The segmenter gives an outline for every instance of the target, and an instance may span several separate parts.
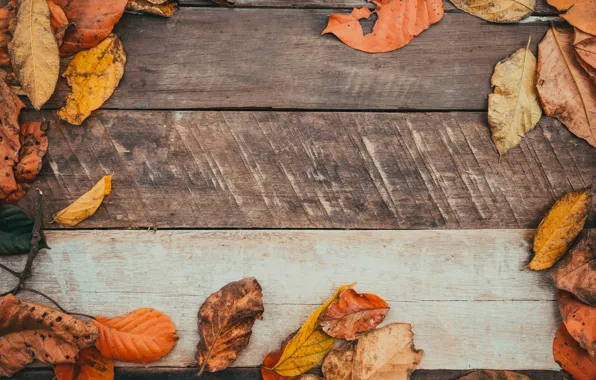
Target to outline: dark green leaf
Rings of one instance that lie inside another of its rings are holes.
[[[12,205],[0,205],[0,255],[8,255],[25,254],[29,252],[31,248],[32,230],[34,221],[18,208]],[[47,248],[45,238],[42,232],[42,238],[39,244],[39,248]]]

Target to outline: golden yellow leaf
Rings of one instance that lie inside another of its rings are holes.
[[[56,222],[62,225],[71,227],[76,225],[94,214],[102,202],[105,196],[110,194],[111,190],[111,183],[112,175],[104,176],[93,188],[79,198],[73,203],[64,209],[54,215],[53,222]]]
[[[591,205],[591,189],[586,189],[581,191],[568,193],[558,200],[541,222],[535,235],[533,244],[534,256],[528,266],[530,269],[538,271],[547,269],[553,266],[567,251],[572,243],[583,228]]]
[[[527,17],[535,10],[536,4],[536,0],[503,0],[497,1],[475,0],[450,0],[456,7],[465,12],[491,22],[504,23],[510,23],[517,22]]]
[[[20,0],[16,24],[12,39],[8,46],[9,53],[13,70],[35,109],[39,110],[53,93],[58,79],[60,64],[58,46],[51,27],[49,6],[46,0]]]
[[[307,320],[293,338],[289,341],[276,365],[273,368],[275,372],[283,376],[297,376],[306,372],[320,362],[331,349],[336,339],[327,335],[319,329],[319,317],[329,306],[333,302],[337,299],[343,291],[352,288],[354,284],[341,286],[334,295],[309,316]]]
[[[126,62],[126,55],[120,40],[116,35],[112,34],[93,48],[77,53],[70,63],[63,75],[73,89],[66,101],[66,105],[58,111],[58,117],[74,125],[79,125],[90,115],[92,111],[99,108],[113,93],[124,73],[124,66]]]
[[[501,155],[519,144],[521,138],[539,122],[542,112],[538,99],[536,88],[536,59],[529,50],[530,39],[525,49],[521,48],[507,58],[496,65],[491,80],[491,84],[494,88],[494,92],[489,97],[488,119],[492,133],[492,138],[498,150]]]

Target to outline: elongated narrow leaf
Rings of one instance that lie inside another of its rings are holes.
[[[53,221],[65,226],[74,226],[91,216],[95,213],[103,201],[104,197],[110,194],[111,190],[111,181],[112,175],[104,176],[93,188],[79,198],[73,203],[64,209],[55,214]]]
[[[501,0],[497,1],[475,0],[450,0],[456,7],[465,12],[491,22],[502,23],[511,23],[518,22],[532,14],[536,7],[536,0]]]
[[[27,216],[24,212],[15,206],[11,205],[0,205],[0,255],[12,255],[28,253],[31,249],[32,230],[33,226],[33,220]],[[42,238],[38,247],[43,248],[47,246],[42,232]]]

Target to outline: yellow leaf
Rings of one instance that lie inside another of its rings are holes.
[[[110,194],[111,190],[111,183],[112,175],[104,176],[93,188],[83,195],[73,203],[53,216],[53,222],[56,222],[62,225],[71,227],[76,225],[94,214],[102,202],[105,196]]]
[[[536,88],[536,60],[529,49],[530,43],[529,39],[527,46],[518,50],[510,56],[496,65],[491,80],[491,84],[494,88],[494,92],[489,97],[488,121],[492,132],[492,138],[498,150],[501,155],[519,144],[523,136],[529,131],[534,128],[541,118],[542,112],[538,99]]]
[[[113,93],[124,73],[124,66],[126,62],[126,55],[120,40],[116,35],[112,34],[93,48],[77,53],[70,63],[63,75],[73,89],[66,101],[66,105],[58,111],[58,117],[74,125],[79,125],[90,115],[92,111],[99,108]]]
[[[536,0],[501,0],[497,1],[475,0],[450,0],[456,7],[463,11],[488,21],[500,23],[507,23],[518,22],[531,14],[534,10],[536,6]]]
[[[328,307],[332,302],[336,300],[343,291],[352,288],[354,284],[341,286],[334,295],[309,316],[307,320],[293,338],[289,341],[276,365],[272,368],[279,374],[283,376],[297,376],[306,372],[320,362],[331,349],[336,339],[328,336],[319,329],[319,317]]]
[[[58,79],[60,64],[58,46],[51,28],[49,7],[46,0],[20,0],[16,24],[12,39],[8,47],[12,66],[23,89],[31,101],[35,109],[39,110],[53,93]]]
[[[567,251],[572,243],[583,228],[591,205],[591,189],[587,189],[577,192],[569,192],[556,202],[540,224],[535,235],[533,244],[534,256],[528,266],[530,269],[539,271],[547,269],[553,266]]]

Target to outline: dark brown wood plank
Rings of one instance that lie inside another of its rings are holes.
[[[331,35],[320,36],[327,23],[329,10],[281,9],[182,8],[172,19],[125,14],[115,30],[123,41],[128,57],[125,74],[118,89],[104,107],[115,109],[171,109],[240,108],[397,110],[483,110],[487,108],[487,96],[490,92],[490,78],[496,63],[527,43],[528,37],[532,35],[533,49],[541,39],[549,26],[547,22],[506,25],[491,24],[465,14],[446,14],[442,21],[432,26],[404,48],[390,53],[372,55],[351,49]],[[60,106],[69,90],[62,80],[49,107]]]
[[[50,152],[38,185],[46,194],[46,215],[51,215],[75,200],[105,174],[115,172],[113,191],[95,216],[80,224],[80,228],[380,228],[416,229],[441,228],[534,228],[554,201],[565,192],[590,186],[596,177],[596,158],[594,148],[571,134],[556,120],[546,118],[513,149],[500,160],[492,142],[484,113],[348,113],[200,111],[101,111],[95,113],[82,128],[56,123],[50,130]],[[31,200],[27,199],[20,204],[30,211]],[[28,113],[29,118],[39,118],[38,113]],[[592,213],[589,224],[594,222],[596,213]]]

